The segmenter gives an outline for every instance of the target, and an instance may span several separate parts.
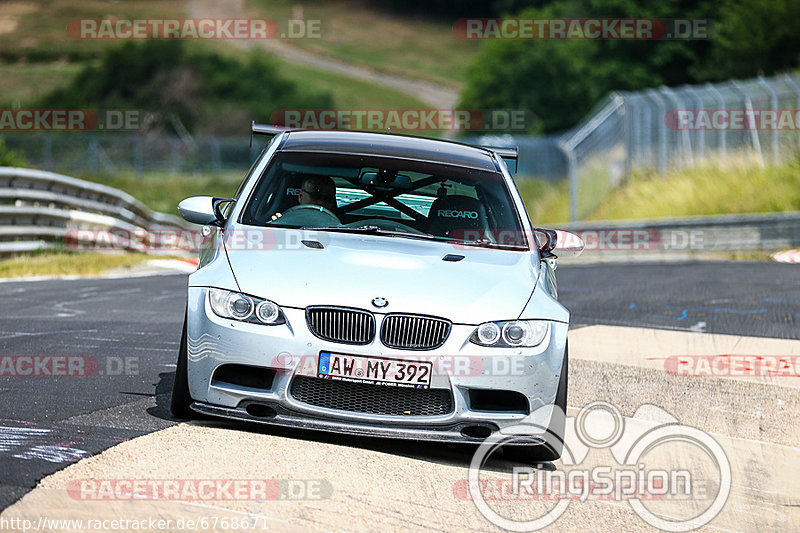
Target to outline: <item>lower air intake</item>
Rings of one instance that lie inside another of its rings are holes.
[[[446,415],[453,411],[452,393],[447,389],[418,389],[355,383],[297,375],[293,380],[290,389],[291,396],[298,401],[315,406],[336,410],[395,416],[433,416]]]

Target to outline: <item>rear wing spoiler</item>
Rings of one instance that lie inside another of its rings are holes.
[[[513,160],[515,164],[515,173],[517,172],[518,168],[519,151],[518,147],[502,147],[490,146],[482,145],[481,147],[489,150],[495,153],[502,158],[505,159]]]
[[[254,134],[274,136],[287,131],[294,131],[296,129],[279,126],[255,123],[254,119],[251,123],[250,148],[252,148]],[[507,147],[481,146],[481,148],[487,149],[495,153],[503,159],[509,159],[515,161],[515,173],[517,172],[519,152],[518,147]]]
[[[251,123],[250,148],[252,148],[253,142],[253,138],[255,134],[264,135],[274,136],[286,131],[290,131],[293,129],[284,127],[265,124],[259,124],[253,120]]]

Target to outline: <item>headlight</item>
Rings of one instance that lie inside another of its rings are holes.
[[[501,338],[501,329],[497,324],[490,322],[489,323],[480,324],[475,334],[479,344],[486,345],[493,345]]]
[[[266,324],[274,324],[281,317],[281,311],[278,305],[271,301],[265,300],[257,305],[255,313],[259,321]]]
[[[268,300],[257,298],[234,292],[213,288],[208,290],[208,299],[213,312],[220,317],[257,324],[274,325],[282,324],[286,321],[283,312],[277,304]]]
[[[470,338],[470,342],[483,346],[504,347],[531,347],[539,345],[546,337],[550,322],[543,320],[516,320],[514,321],[488,322],[478,326]]]

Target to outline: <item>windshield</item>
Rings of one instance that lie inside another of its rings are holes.
[[[327,231],[356,232],[360,231],[394,236],[474,243],[479,245],[527,248],[527,243],[515,209],[501,174],[497,173],[430,163],[368,156],[282,152],[277,154],[258,182],[239,220],[246,225],[320,229]]]

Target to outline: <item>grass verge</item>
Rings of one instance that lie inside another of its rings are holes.
[[[663,178],[653,174],[638,175],[628,184],[614,191],[589,218],[593,220],[607,220],[688,216],[776,212],[800,210],[800,158],[782,164],[761,168],[748,159],[735,159],[677,171]]]
[[[128,269],[134,266],[154,257],[146,254],[136,253],[103,253],[56,251],[42,251],[29,254],[21,254],[0,260],[0,278],[70,275],[85,276],[96,276],[113,269]]]
[[[724,162],[715,162],[690,169],[682,169],[663,177],[650,173],[639,173],[628,183],[611,192],[585,220],[610,220],[643,219],[690,216],[779,212],[800,210],[800,158],[777,165],[762,167],[745,158],[733,158]],[[518,179],[517,184],[531,219],[537,226],[569,221],[569,194],[567,181],[555,183],[532,179]]]
[[[29,105],[53,90],[67,85],[73,76],[81,70],[82,65],[59,62],[53,63],[32,63],[0,64],[0,92],[1,98],[0,105],[7,107],[12,107],[16,104],[23,105]]]

